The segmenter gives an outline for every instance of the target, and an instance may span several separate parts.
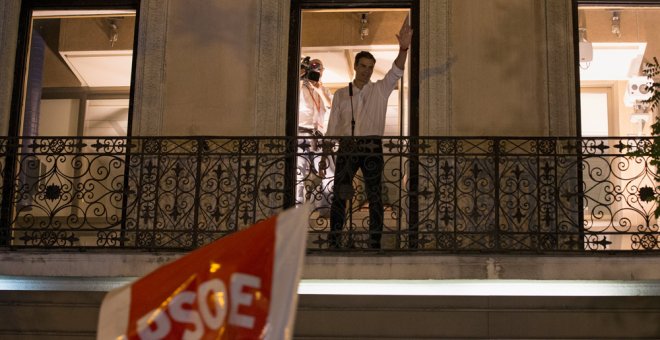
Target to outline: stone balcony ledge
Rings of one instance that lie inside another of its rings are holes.
[[[491,255],[396,254],[355,253],[346,254],[312,254],[306,256],[303,279],[310,280],[616,280],[631,281],[660,280],[660,256],[635,254],[618,256],[604,254],[543,256],[539,255]],[[183,253],[118,252],[114,253],[88,252],[18,251],[0,250],[0,275],[22,277],[87,277],[126,278],[143,276],[161,265],[180,257]]]

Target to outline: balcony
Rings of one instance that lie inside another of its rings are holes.
[[[382,187],[385,215],[381,250],[367,250],[369,217],[361,173],[356,177],[341,249],[328,249],[328,204],[332,199],[333,175],[319,176],[337,150],[338,140],[330,138],[314,141],[320,145],[314,154],[308,151],[311,140],[286,137],[133,137],[129,138],[55,137],[2,138],[0,142],[2,197],[0,244],[11,249],[28,248],[190,250],[247,227],[301,201],[309,201],[316,206],[309,219],[308,251],[323,253],[380,252],[405,253],[438,252],[454,254],[471,253],[589,254],[616,251],[647,254],[660,250],[660,233],[654,213],[656,203],[640,201],[639,188],[655,188],[655,170],[647,153],[652,138],[497,138],[411,137],[382,139],[384,164]],[[311,164],[317,171],[295,173]]]

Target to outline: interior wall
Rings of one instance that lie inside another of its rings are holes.
[[[452,18],[450,26],[451,53],[454,59],[451,81],[452,93],[451,103],[452,117],[451,135],[533,136],[547,135],[549,131],[546,75],[548,71],[547,54],[547,44],[544,1],[514,0],[463,0],[452,2]]]
[[[40,106],[40,121],[38,133],[39,136],[76,136],[78,132],[78,121],[80,102],[76,99],[51,99],[49,100],[42,100]]]

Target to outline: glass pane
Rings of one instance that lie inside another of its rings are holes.
[[[24,99],[19,134],[25,136],[18,151],[13,214],[10,226],[14,242],[25,245],[52,246],[98,246],[103,238],[118,232],[121,224],[125,158],[122,151],[122,143],[104,142],[103,137],[125,137],[127,132],[135,24],[135,11],[33,11],[24,93]],[[104,145],[119,145],[113,149],[104,148]],[[86,135],[101,137],[86,139]]]
[[[33,11],[33,17],[27,71],[24,92],[24,103],[20,134],[24,136],[77,136],[83,132],[86,119],[86,98],[112,93],[113,98],[120,97],[129,98],[133,52],[133,41],[135,26],[135,11],[72,11]],[[70,101],[54,102],[44,102],[53,99]],[[122,121],[129,119],[125,116]],[[75,102],[78,106],[73,108]]]

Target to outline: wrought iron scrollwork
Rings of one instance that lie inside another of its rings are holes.
[[[244,228],[285,209],[285,202],[309,203],[315,206],[309,220],[309,249],[327,250],[330,227],[330,206],[336,195],[334,167],[340,140],[315,136],[295,137],[134,137],[124,138],[50,137],[0,138],[0,181],[10,200],[3,202],[3,220],[9,222],[0,232],[0,240],[14,247],[90,247],[156,249],[193,249]],[[656,195],[655,168],[647,154],[653,142],[652,138],[482,138],[382,137],[383,166],[381,188],[383,207],[382,250],[462,252],[543,252],[621,250],[650,252],[660,250],[660,231],[654,214],[655,202],[643,197]],[[359,171],[353,182],[342,239],[344,249],[368,248],[370,237],[369,202],[363,175]],[[14,159],[14,173],[7,174],[7,159]],[[294,178],[292,187],[285,187],[288,178]],[[287,169],[295,169],[299,173],[286,173]]]

